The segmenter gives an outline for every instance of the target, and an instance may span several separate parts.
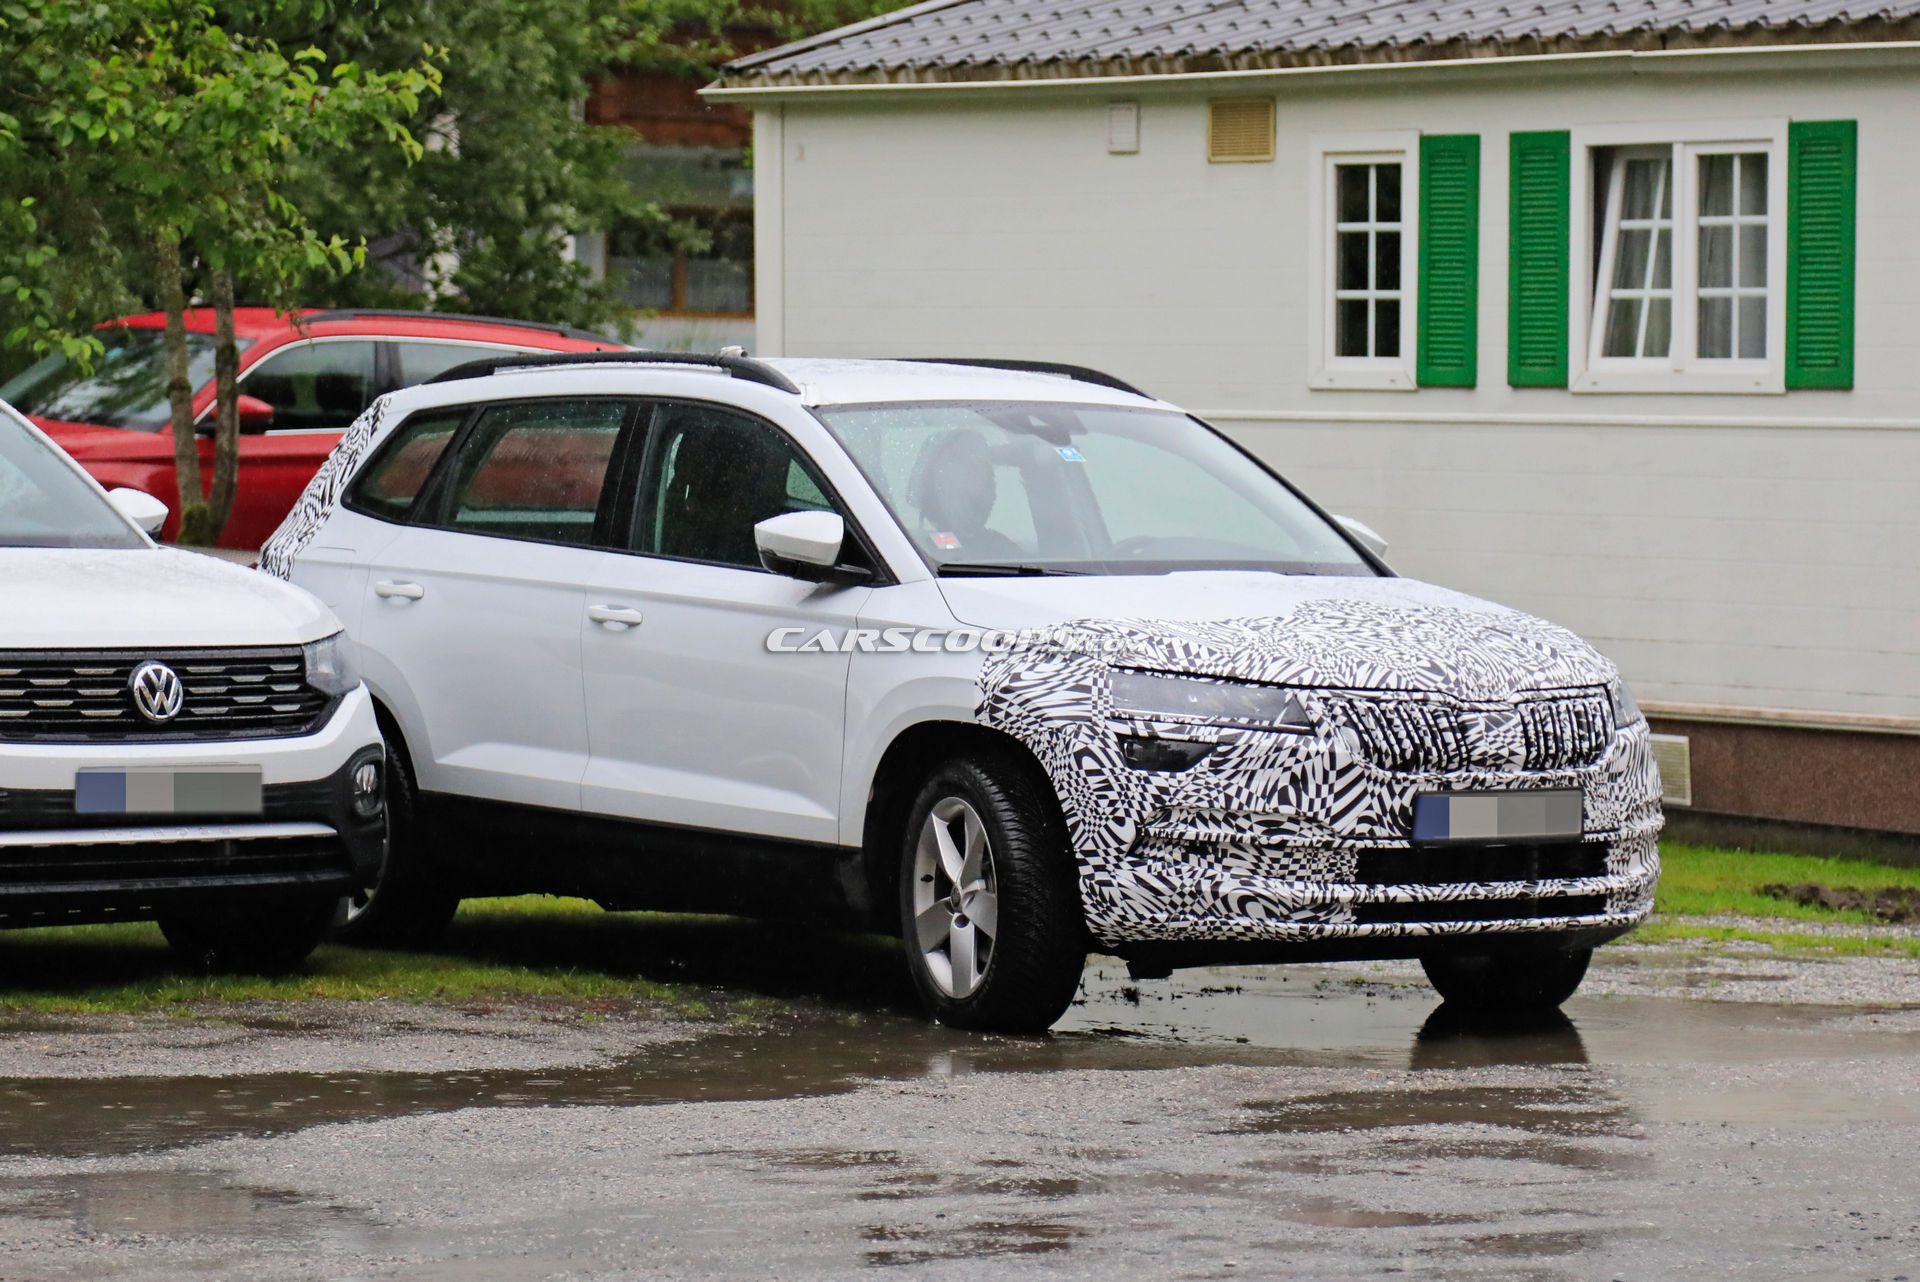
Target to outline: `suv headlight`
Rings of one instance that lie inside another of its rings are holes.
[[[1616,679],[1610,687],[1610,692],[1614,721],[1617,729],[1637,724],[1644,720],[1644,716],[1625,680]]]
[[[344,631],[304,646],[307,683],[313,688],[333,697],[342,696],[354,689],[360,681],[351,646]]]
[[[1112,695],[1116,710],[1154,719],[1186,719],[1212,723],[1248,726],[1295,733],[1309,733],[1313,724],[1297,694],[1285,687],[1118,669],[1112,673]]]

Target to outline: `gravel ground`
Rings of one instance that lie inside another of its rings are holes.
[[[1465,1027],[1435,1007],[1414,966],[1370,965],[1219,970],[1134,985],[1110,962],[1091,968],[1086,999],[1048,1040],[965,1037],[859,1003],[803,1001],[746,1029],[725,1020],[657,1025],[638,1012],[591,1021],[534,1008],[457,1011],[382,1002],[255,1010],[215,1027],[165,1017],[37,1022],[0,1040],[0,1280],[834,1278],[873,1268],[917,1278],[1310,1277],[1567,1278],[1920,1277],[1920,1193],[1910,1157],[1920,1143],[1920,967],[1877,959],[1788,961],[1749,948],[1624,945],[1608,949],[1565,1016],[1524,1027]]]

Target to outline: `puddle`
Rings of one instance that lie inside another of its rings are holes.
[[[0,1156],[109,1157],[238,1136],[269,1135],[324,1124],[482,1108],[612,1106],[783,1099],[844,1092],[866,1079],[902,1080],[976,1073],[1168,1068],[1219,1063],[1432,1070],[1436,1081],[1417,1092],[1324,1097],[1277,1106],[1268,1123],[1289,1129],[1486,1122],[1525,1131],[1576,1134],[1604,1124],[1570,1098],[1552,1101],[1486,1088],[1448,1088],[1447,1075],[1486,1066],[1621,1065],[1694,1061],[1731,1065],[1789,1058],[1807,1061],[1801,1079],[1703,1096],[1635,1100],[1641,1117],[1663,1120],[1818,1122],[1887,1116],[1888,1101],[1838,1097],[1819,1083],[1819,1060],[1920,1053],[1920,1033],[1838,1026],[1831,1010],[1638,998],[1575,999],[1566,1013],[1522,1024],[1478,1023],[1436,1006],[1423,986],[1352,982],[1353,972],[1306,966],[1188,971],[1170,980],[1134,984],[1116,962],[1092,965],[1083,997],[1050,1038],[1017,1039],[961,1034],[904,1015],[803,1006],[765,1031],[722,1033],[650,1050],[631,1061],[588,1068],[457,1072],[282,1074],[196,1078],[17,1079],[0,1083]],[[817,1160],[884,1166],[887,1154],[840,1154]],[[1025,1195],[1042,1201],[1072,1192],[1033,1187]],[[885,1196],[912,1196],[911,1182],[875,1190]]]
[[[68,1175],[56,1179],[0,1178],[0,1215],[16,1223],[38,1221],[84,1235],[139,1235],[189,1233],[199,1237],[251,1239],[266,1235],[285,1240],[328,1239],[332,1245],[349,1247],[370,1238],[375,1228],[359,1211],[309,1199],[297,1194],[231,1183],[217,1172],[147,1171]]]

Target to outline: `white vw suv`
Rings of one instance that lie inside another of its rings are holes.
[[[1445,999],[1482,1006],[1556,1006],[1578,986],[1593,948],[1645,918],[1657,876],[1658,786],[1644,722],[1612,664],[1572,634],[1526,615],[1392,575],[1360,527],[1330,518],[1261,464],[1193,417],[1094,371],[1018,362],[774,360],[648,354],[483,361],[382,400],[354,427],[262,558],[330,603],[354,637],[390,739],[396,838],[384,878],[354,926],[371,937],[441,925],[460,896],[551,890],[623,907],[749,912],[789,921],[874,923],[901,934],[918,988],[938,1018],[972,1028],[1043,1029],[1070,1003],[1089,945],[1122,955],[1141,975],[1224,961],[1419,957]]]
[[[132,489],[106,494],[32,425],[0,404],[0,929],[154,918],[174,947],[200,963],[223,968],[279,970],[305,959],[326,932],[342,900],[376,875],[384,850],[384,752],[370,696],[353,672],[338,621],[310,595],[252,572],[149,540],[167,513],[160,501]]]

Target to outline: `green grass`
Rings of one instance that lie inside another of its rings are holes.
[[[1664,842],[1661,849],[1663,869],[1656,899],[1656,911],[1663,916],[1746,916],[1805,921],[1876,923],[1869,913],[1803,906],[1759,894],[1758,887],[1769,884],[1814,882],[1838,888],[1920,887],[1920,869],[1899,868],[1867,862],[1781,854],[1742,852]]]
[[[587,901],[539,895],[465,903],[441,947],[425,953],[328,946],[318,949],[300,973],[284,976],[204,975],[182,966],[152,924],[138,923],[0,932],[0,1011],[59,1013],[169,1012],[219,1018],[222,1006],[238,1003],[389,1000],[457,1005],[519,1004],[550,1007],[584,1019],[647,1005],[681,1018],[721,1017],[735,1023],[766,1019],[796,996],[908,1009],[913,999],[891,943],[869,937],[810,933],[790,924],[668,914],[608,912]]]
[[[1880,924],[1869,913],[1801,905],[1758,893],[1762,885],[1812,882],[1835,888],[1920,887],[1920,869],[1899,868],[1868,862],[1771,853],[1744,852],[1663,842],[1661,851],[1663,866],[1654,919],[1634,932],[1631,938],[1644,943],[1744,943],[1765,945],[1789,957],[1815,959],[1866,956],[1920,957],[1920,940],[1882,935],[1830,936],[1792,929],[1796,923]],[[1672,918],[1747,917],[1779,922],[1779,928],[1675,922]]]
[[[596,931],[609,915],[585,901],[530,897],[524,899],[479,901],[464,906],[442,952],[403,952],[324,945],[300,973],[285,976],[205,975],[181,968],[153,924],[134,923],[18,931],[0,935],[0,1009],[47,1012],[203,1011],[210,1005],[255,1001],[390,1000],[460,1004],[514,1002],[565,1004],[589,1011],[608,1004],[661,1003],[682,1014],[704,1014],[702,996],[687,986],[651,979],[629,967],[585,964],[585,958],[544,947],[541,937],[557,928]]]

